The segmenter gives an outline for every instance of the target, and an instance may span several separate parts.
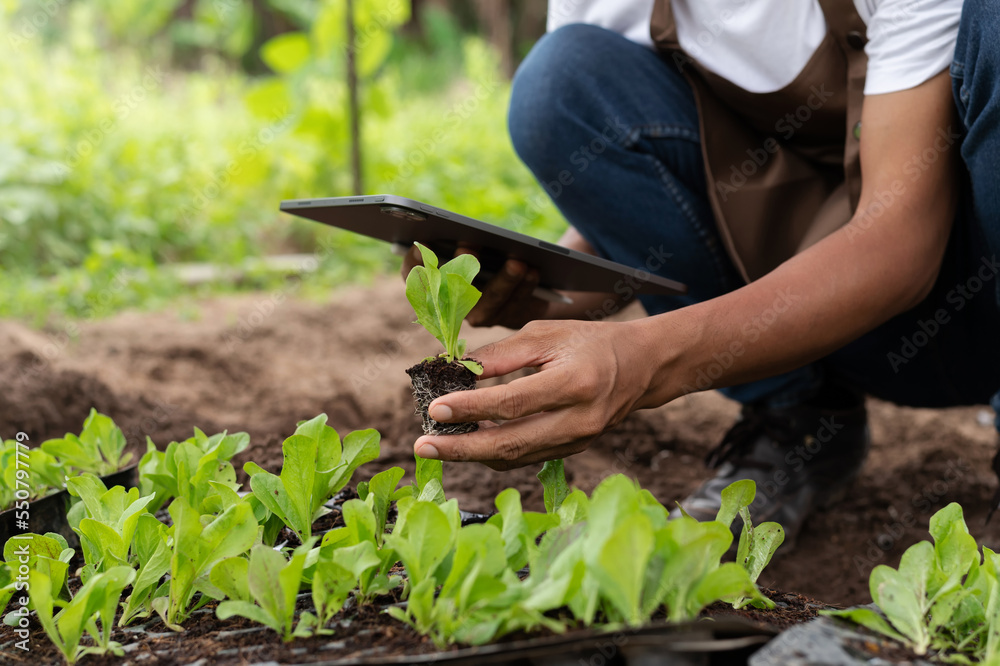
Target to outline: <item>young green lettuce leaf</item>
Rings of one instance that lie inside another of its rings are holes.
[[[562,459],[545,461],[537,477],[543,486],[544,505],[547,513],[551,514],[557,512],[570,492],[565,475],[564,463]]]
[[[139,488],[132,488],[127,491],[121,486],[115,486],[109,490],[97,476],[90,473],[67,479],[67,488],[70,494],[83,500],[70,511],[69,522],[79,535],[86,565],[85,578],[93,571],[105,571],[118,565],[130,565],[130,556],[133,539],[140,516],[146,511],[147,506],[155,497],[151,494],[141,498]]]
[[[53,584],[48,575],[40,570],[29,571],[30,596],[37,611],[38,619],[49,638],[70,665],[87,654],[112,654],[123,657],[124,652],[120,644],[110,640],[114,624],[114,618],[122,592],[134,580],[136,572],[129,566],[118,566],[92,577],[60,611],[56,613],[57,602],[52,594]],[[85,632],[90,634],[96,645],[86,647],[79,645]]]
[[[204,526],[201,521],[201,514],[182,497],[175,500],[169,507],[169,512],[174,524],[170,574],[169,596],[153,598],[152,606],[168,627],[177,631],[181,630],[180,624],[190,615],[194,595],[201,589],[200,580],[207,576],[216,562],[245,552],[254,544],[258,531],[258,524],[249,503],[244,502],[231,506]],[[200,604],[207,603],[209,596],[203,595]]]
[[[3,559],[10,564],[12,571],[16,567],[19,573],[23,572],[22,566],[29,571],[37,571],[45,574],[47,583],[51,588],[48,595],[53,598],[56,605],[61,605],[71,599],[68,585],[69,563],[75,554],[74,550],[68,547],[66,540],[62,535],[55,533],[40,534],[28,533],[8,540],[4,545]],[[9,614],[5,619],[6,624],[18,621]],[[35,607],[32,600],[28,608]]]
[[[184,497],[191,506],[208,513],[205,501],[215,493],[212,482],[222,483],[236,490],[236,473],[230,461],[236,455],[246,449],[250,442],[249,435],[243,432],[231,434],[221,432],[210,437],[195,427],[193,436],[181,442],[171,442],[164,451],[159,451],[151,440],[147,437],[147,451],[141,459],[139,464],[142,495],[155,494],[155,500],[149,505],[149,510],[154,513],[173,497]]]
[[[136,578],[132,585],[132,591],[125,603],[119,625],[123,627],[140,618],[147,617],[153,613],[152,603],[154,598],[165,597],[169,594],[169,583],[160,581],[171,568],[172,553],[168,543],[168,528],[151,514],[143,513],[138,516],[132,548],[135,562],[138,568]]]
[[[441,342],[445,350],[441,356],[449,363],[457,360],[476,375],[482,374],[484,368],[474,361],[463,360],[466,346],[465,340],[459,339],[461,324],[479,300],[481,292],[471,284],[481,268],[478,261],[473,255],[459,255],[439,267],[438,257],[430,249],[419,243],[415,243],[421,253],[423,265],[412,268],[406,279],[406,295],[417,316],[417,322]]]
[[[929,530],[935,542],[922,541],[908,548],[902,555],[898,569],[883,565],[876,566],[870,574],[869,585],[872,599],[882,614],[866,608],[822,612],[854,622],[908,645],[919,656],[933,649],[946,652],[956,661],[967,663],[969,657],[988,664],[1000,654],[1000,582],[995,554],[984,546],[981,562],[975,540],[969,533],[961,507],[952,502],[932,516]]]
[[[300,424],[293,435],[285,440],[282,446],[284,460],[280,475],[268,473],[252,462],[243,467],[251,477],[250,485],[254,496],[305,542],[312,536],[312,522],[329,511],[323,504],[347,484],[358,466],[379,457],[379,433],[372,429],[352,432],[344,438],[343,445],[335,429],[326,425],[327,416],[323,414]]]
[[[23,490],[28,492],[28,500],[39,498],[61,489],[65,479],[62,465],[55,457],[39,448],[25,449],[24,445],[15,440],[0,441],[0,511],[13,506],[17,498],[16,492],[19,490],[23,501]]]
[[[251,550],[249,562],[245,567],[236,565],[230,560],[222,560],[213,571],[213,578],[220,580],[227,575],[246,576],[244,580],[235,579],[224,584],[231,590],[239,590],[238,595],[244,598],[229,599],[220,603],[215,613],[221,620],[236,615],[242,616],[274,629],[286,643],[297,635],[310,635],[304,625],[300,630],[293,631],[293,627],[296,599],[300,588],[308,547],[297,549],[288,561],[282,553],[260,543]],[[246,599],[248,594],[256,603]]]
[[[102,477],[115,472],[127,465],[133,456],[129,453],[125,453],[126,439],[124,435],[111,418],[92,409],[79,436],[67,434],[64,438],[49,440],[40,445],[41,449],[59,459],[65,466],[73,468],[81,472],[90,472]]]

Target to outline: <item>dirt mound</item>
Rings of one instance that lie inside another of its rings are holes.
[[[397,464],[413,472],[412,443],[421,433],[404,368],[437,350],[437,342],[412,323],[412,314],[397,280],[386,280],[371,288],[343,290],[324,304],[293,299],[281,291],[181,305],[173,312],[124,314],[111,319],[37,332],[11,322],[0,322],[0,434],[6,438],[23,429],[34,441],[78,431],[91,405],[113,416],[137,447],[149,436],[160,446],[189,435],[195,425],[208,432],[246,430],[253,444],[237,463],[250,458],[273,470],[281,463],[280,443],[300,421],[325,411],[341,434],[357,428],[376,427],[383,435],[383,455],[375,470]],[[796,552],[779,558],[765,574],[763,585],[809,595],[830,603],[867,602],[867,575],[876,563],[895,563],[906,546],[925,537],[929,515],[951,500],[963,503],[974,535],[995,547],[1000,521],[986,531],[982,520],[995,483],[988,468],[997,437],[981,409],[909,410],[872,402],[873,453],[852,494],[830,510],[815,516],[802,532]],[[738,408],[716,394],[702,394],[633,416],[587,451],[566,461],[571,483],[588,491],[609,474],[621,472],[635,477],[668,505],[697,486],[707,473],[700,461],[737,417]],[[500,474],[480,465],[448,464],[445,471],[446,490],[469,510],[488,511],[493,497],[508,485],[520,488],[527,508],[541,509],[541,494],[534,467]],[[501,329],[467,331],[471,349],[507,334]]]

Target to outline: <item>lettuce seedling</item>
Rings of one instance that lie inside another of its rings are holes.
[[[154,498],[152,493],[141,498],[139,488],[132,488],[127,491],[121,486],[116,486],[109,490],[97,476],[89,473],[67,479],[67,488],[71,495],[78,497],[82,500],[72,508],[69,515],[69,523],[79,535],[86,565],[81,576],[85,582],[91,573],[105,571],[115,566],[131,564],[130,552],[139,519]]]
[[[562,459],[545,461],[537,476],[543,487],[543,499],[547,514],[551,514],[557,512],[569,494],[569,489],[565,475],[564,463]]]
[[[751,581],[755,583],[777,549],[784,540],[784,531],[780,524],[773,522],[766,522],[754,527],[749,512],[749,506],[754,502],[756,489],[752,480],[742,480],[733,483],[722,491],[722,503],[716,517],[716,521],[729,526],[737,513],[742,518],[743,526],[738,545],[736,561],[745,568]],[[740,609],[750,603],[759,606],[760,602],[755,602],[750,598],[745,597],[736,600],[733,604],[735,608]]]
[[[471,254],[460,255],[438,267],[438,257],[427,247],[419,243],[415,243],[421,254],[424,265],[413,267],[406,278],[406,295],[417,316],[417,322],[442,343],[445,351],[440,355],[448,364],[456,360],[476,375],[483,374],[482,366],[475,361],[463,359],[466,348],[466,340],[458,338],[462,322],[479,300],[482,293],[471,284],[480,269],[479,261]]]
[[[267,472],[252,462],[243,467],[251,477],[250,483],[254,496],[304,542],[312,536],[312,522],[331,510],[324,506],[325,502],[348,483],[357,467],[378,457],[380,433],[372,429],[352,432],[344,438],[343,445],[335,429],[326,425],[327,416],[323,414],[298,425],[295,434],[284,441],[282,448],[284,460],[280,476]]]
[[[147,617],[153,613],[152,602],[154,598],[167,596],[169,592],[169,583],[161,582],[164,575],[170,570],[172,554],[168,542],[168,528],[151,514],[143,513],[138,516],[132,548],[134,562],[137,567],[137,576],[132,585],[132,591],[125,603],[119,625],[125,627],[136,619]]]
[[[202,525],[200,513],[189,505],[185,498],[178,498],[168,507],[173,523],[173,538],[168,596],[154,598],[151,605],[167,626],[176,631],[183,630],[180,626],[194,609],[207,602],[210,597],[206,595],[192,608],[193,598],[196,592],[209,590],[207,576],[217,561],[244,553],[255,543],[258,532],[258,524],[249,503],[243,502],[231,506],[206,524]]]
[[[44,535],[29,533],[8,540],[4,545],[3,556],[4,560],[9,563],[13,571],[15,564],[19,575],[26,571],[38,571],[46,575],[48,583],[52,588],[49,593],[57,605],[71,600],[68,584],[69,563],[75,554],[74,549],[69,548],[65,538],[57,533],[48,533]],[[17,619],[9,615],[4,619],[7,624],[16,623]],[[33,607],[33,601],[28,607]]]
[[[56,602],[51,593],[53,586],[49,576],[39,570],[29,571],[30,596],[37,611],[38,619],[49,638],[70,665],[89,653],[99,655],[111,653],[119,657],[125,655],[122,646],[110,639],[114,624],[115,613],[123,590],[134,581],[136,572],[129,566],[118,566],[92,577],[58,613],[54,612]],[[95,645],[86,647],[79,645],[85,631],[94,639]]]
[[[233,489],[237,488],[235,471],[230,460],[248,447],[250,439],[246,432],[230,434],[223,432],[210,437],[195,427],[193,437],[183,441],[170,443],[164,451],[159,451],[151,440],[147,437],[147,450],[139,462],[142,495],[155,494],[155,499],[148,508],[153,514],[173,497],[184,497],[191,506],[208,513],[205,500],[214,494],[213,482],[221,483]]]
[[[223,578],[229,575],[239,576],[246,575],[244,580],[235,579],[226,583],[228,588],[243,597],[222,601],[215,612],[218,618],[225,620],[237,614],[269,627],[277,632],[286,643],[295,637],[309,635],[308,622],[293,630],[296,600],[301,584],[303,569],[310,544],[306,547],[299,547],[288,561],[282,553],[262,544],[254,546],[250,553],[249,561],[245,569],[229,560],[223,560],[213,571],[224,565],[215,579],[221,583]],[[250,601],[247,596],[256,602]]]
[[[922,541],[908,548],[902,556],[897,570],[882,564],[871,571],[869,583],[872,599],[883,614],[866,607],[822,612],[852,621],[908,645],[917,655],[924,655],[930,648],[956,653],[953,657],[965,664],[970,656],[984,663],[993,663],[1000,654],[1000,581],[997,555],[984,546],[981,563],[975,539],[970,535],[960,505],[951,503],[932,516],[929,530],[935,542]]]
[[[483,367],[476,360],[465,358],[466,340],[458,338],[462,322],[479,300],[482,293],[471,284],[480,269],[479,261],[471,254],[459,255],[439,267],[437,256],[428,248],[416,242],[422,256],[423,266],[413,266],[406,280],[406,295],[417,316],[417,322],[441,342],[445,351],[408,369],[418,410],[423,420],[423,429],[426,434],[457,434],[474,431],[479,427],[475,422],[459,424],[441,424],[428,417],[427,408],[435,398],[454,391],[475,389],[477,375],[482,375]]]
[[[41,449],[57,458],[66,466],[71,467],[81,472],[88,472],[103,476],[113,473],[126,466],[132,458],[132,453],[125,453],[126,439],[123,433],[109,416],[98,413],[95,409],[91,409],[79,436],[68,433],[64,438],[48,440],[40,445]]]
[[[6,563],[0,562],[0,617],[2,617],[7,605],[17,590],[17,588],[13,570]]]
[[[346,526],[332,530],[325,535],[320,546],[320,565],[325,560],[337,565],[340,569],[327,567],[325,575],[327,588],[331,585],[330,581],[339,580],[346,576],[356,579],[357,599],[359,604],[367,603],[378,595],[387,593],[399,585],[401,580],[398,576],[388,577],[388,571],[396,561],[396,555],[390,547],[383,545],[384,530],[386,518],[384,508],[388,505],[388,501],[375,501],[378,497],[387,498],[402,476],[402,468],[392,468],[372,478],[373,491],[368,492],[365,500],[349,500],[340,507]],[[411,491],[411,486],[400,490]],[[370,554],[375,558],[372,564]]]
[[[28,449],[21,443],[15,440],[0,441],[0,511],[15,506],[16,502],[32,501],[62,488],[65,477],[61,463],[53,456],[37,447]],[[24,509],[21,504],[18,509]]]

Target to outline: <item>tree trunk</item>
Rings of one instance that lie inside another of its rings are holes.
[[[350,119],[352,183],[353,193],[357,195],[364,194],[362,175],[360,112],[356,58],[356,41],[354,17],[354,0],[347,0],[346,11],[347,58],[346,65],[349,96],[349,113]]]

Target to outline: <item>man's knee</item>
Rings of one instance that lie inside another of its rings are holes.
[[[508,117],[509,131],[514,148],[523,161],[540,177],[546,172],[550,163],[559,158],[565,162],[567,149],[589,139],[581,134],[589,124],[588,115],[593,115],[597,94],[593,89],[596,69],[601,65],[595,61],[595,43],[604,40],[624,40],[620,36],[593,25],[569,24],[543,36],[520,66],[513,82]]]

